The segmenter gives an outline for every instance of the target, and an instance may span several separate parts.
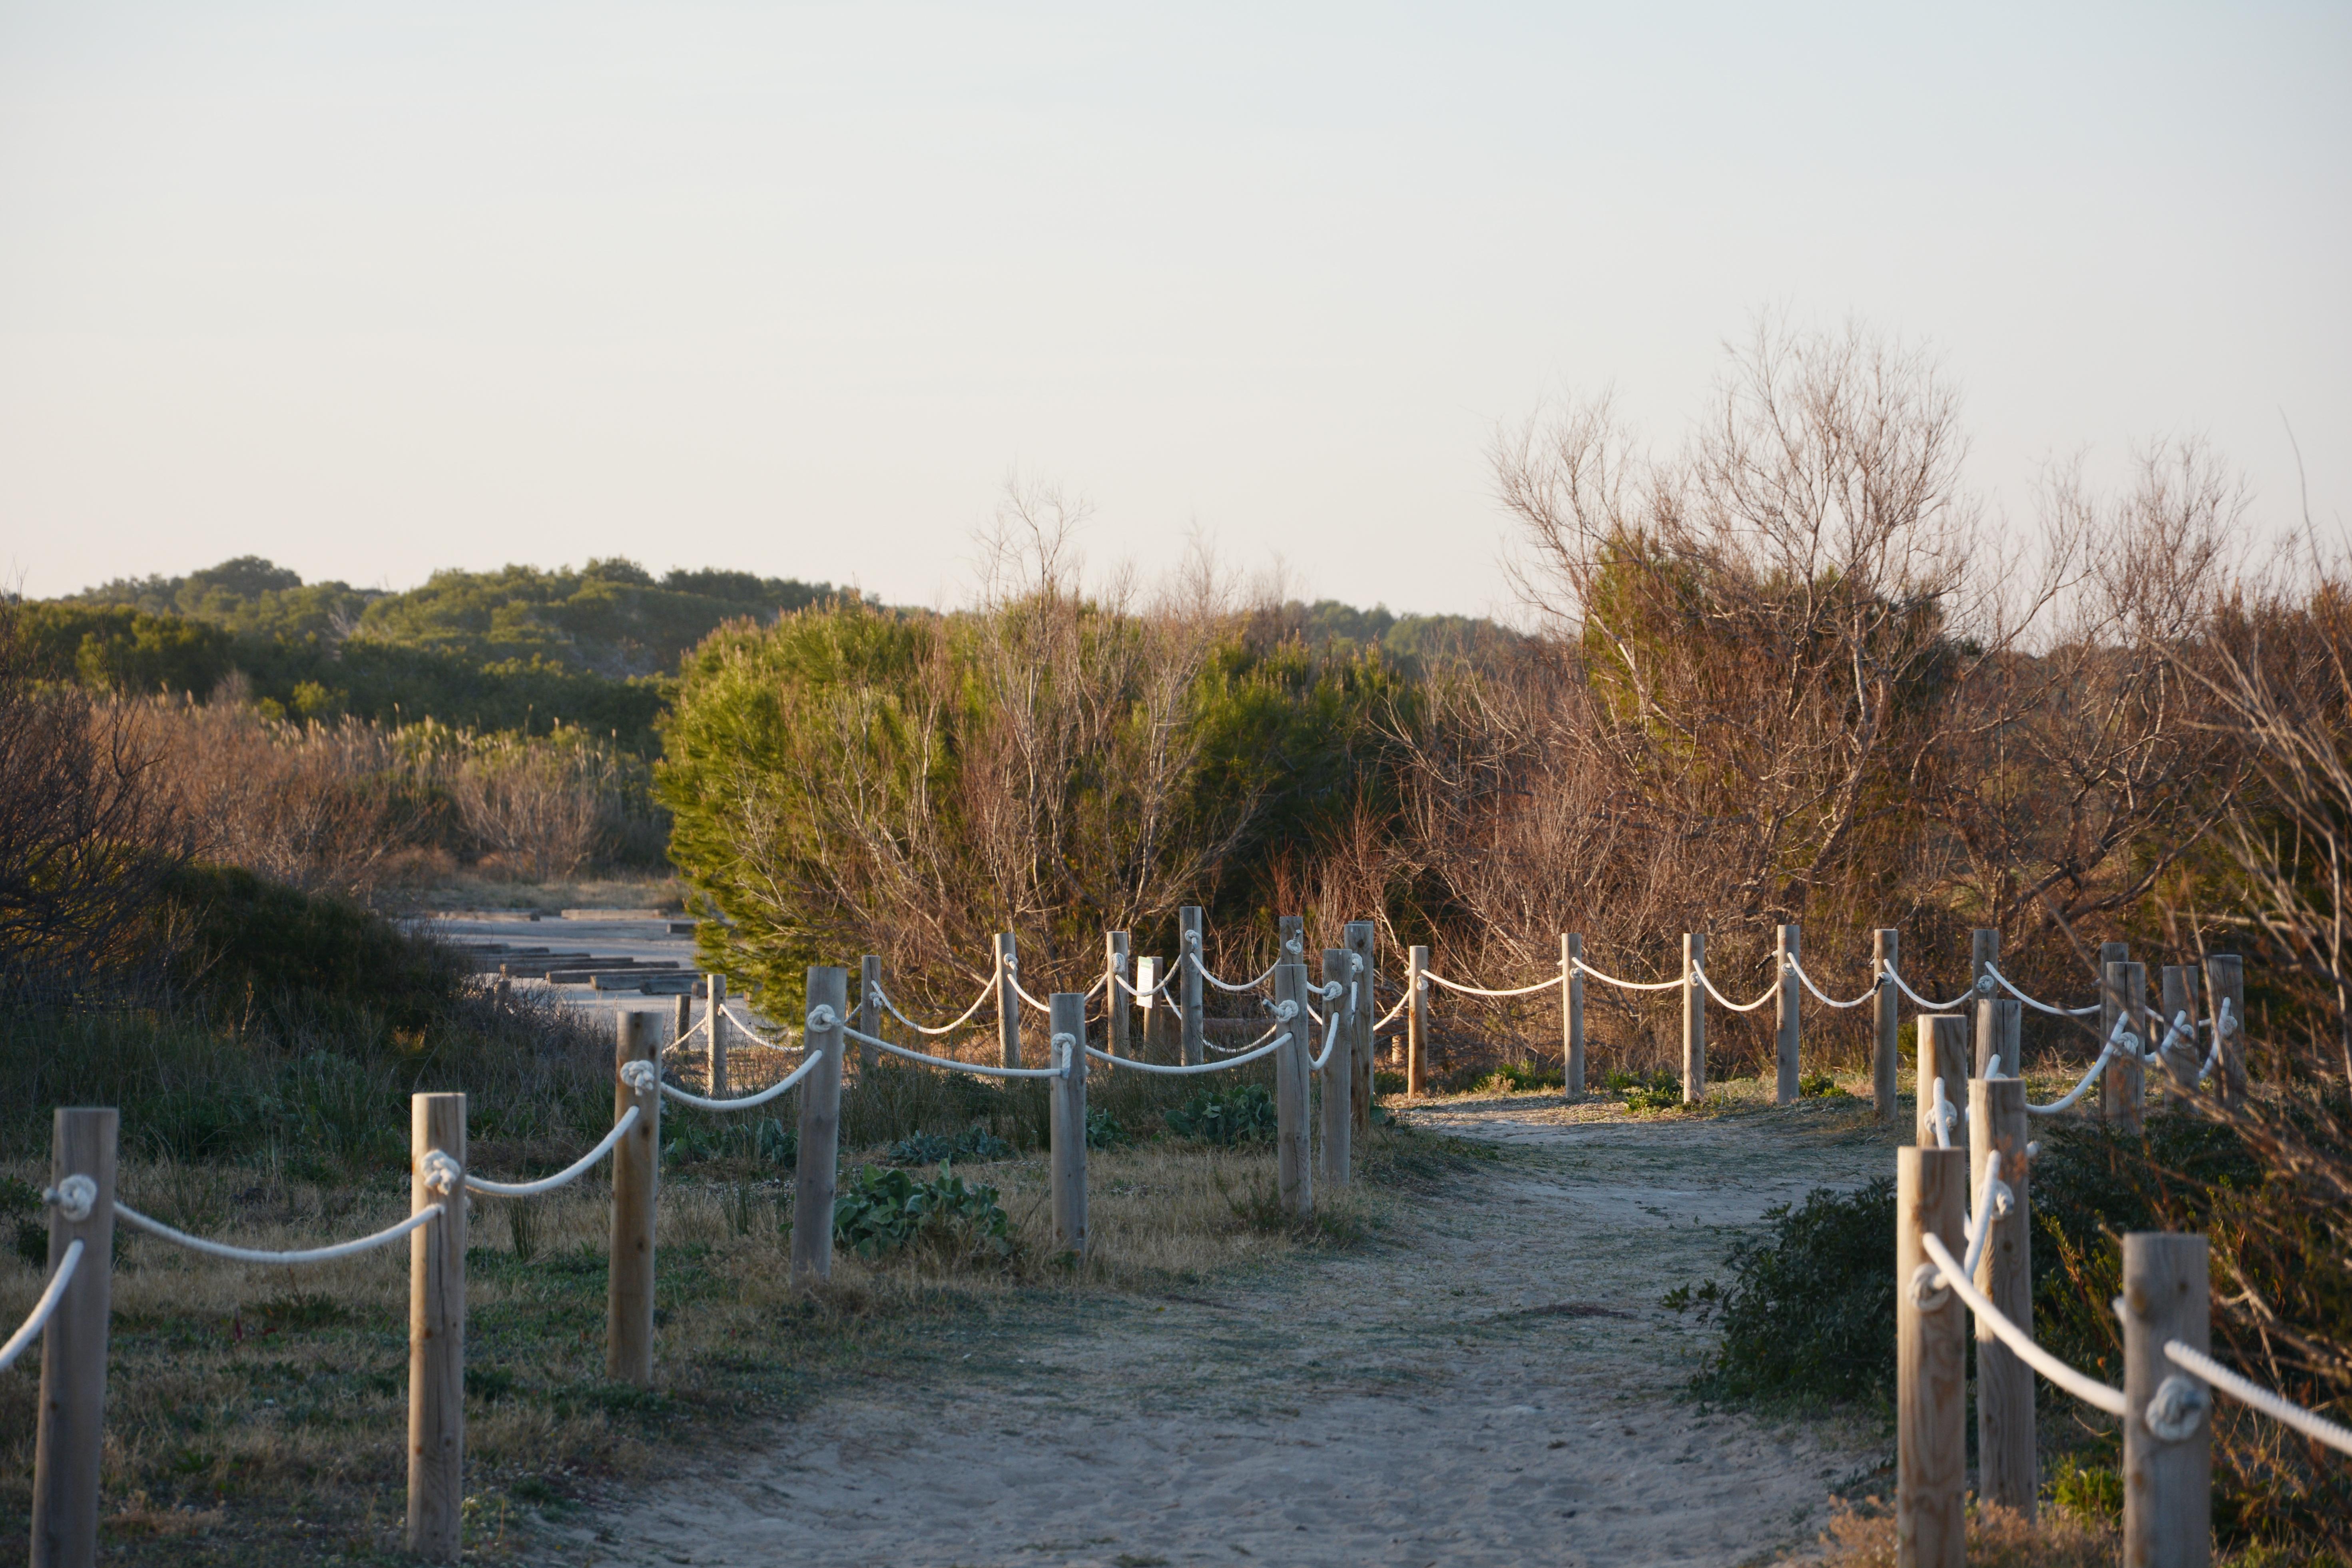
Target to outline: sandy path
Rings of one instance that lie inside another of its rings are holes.
[[[947,1376],[878,1384],[858,1401],[835,1400],[690,1489],[656,1489],[632,1508],[569,1530],[547,1561],[625,1564],[1120,1565],[1171,1563],[1737,1564],[1813,1537],[1831,1485],[1880,1461],[1874,1445],[1825,1426],[1770,1428],[1675,1398],[1706,1341],[1657,1300],[1671,1285],[1717,1270],[1725,1242],[1767,1206],[1820,1184],[1851,1184],[1891,1164],[1882,1145],[1802,1112],[1698,1122],[1592,1120],[1527,1098],[1428,1109],[1416,1121],[1510,1146],[1495,1169],[1455,1181],[1368,1247],[1174,1300],[1097,1301],[1027,1321],[1019,1343],[975,1331],[949,1352]]]

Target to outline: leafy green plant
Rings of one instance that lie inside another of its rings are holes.
[[[1802,1075],[1800,1079],[1800,1098],[1829,1098],[1844,1096],[1847,1092],[1838,1085],[1832,1075],[1823,1072]]]
[[[1088,1107],[1086,1122],[1086,1143],[1089,1149],[1108,1149],[1122,1146],[1130,1141],[1128,1131],[1118,1120],[1108,1110],[1099,1107]]]
[[[951,1139],[931,1131],[917,1131],[893,1143],[883,1157],[886,1164],[899,1166],[925,1166],[952,1162],[984,1163],[1010,1158],[1013,1152],[1010,1143],[976,1123]]]
[[[1168,1129],[1179,1137],[1224,1146],[1272,1137],[1277,1128],[1277,1112],[1272,1095],[1264,1086],[1255,1084],[1200,1091],[1183,1105],[1163,1113]]]
[[[969,1183],[948,1171],[921,1182],[901,1168],[862,1167],[835,1198],[834,1220],[836,1243],[868,1259],[923,1241],[968,1258],[1003,1258],[1013,1252],[1009,1220],[994,1186]]]
[[[1564,1070],[1561,1067],[1528,1061],[1511,1061],[1503,1064],[1480,1079],[1475,1087],[1481,1093],[1511,1093],[1565,1089]]]
[[[1643,1073],[1608,1072],[1604,1080],[1606,1089],[1622,1097],[1629,1110],[1637,1112],[1655,1112],[1679,1108],[1682,1103],[1682,1088],[1678,1080],[1664,1071],[1654,1071]]]

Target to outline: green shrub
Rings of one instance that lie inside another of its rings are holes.
[[[1609,1091],[1621,1095],[1629,1110],[1638,1112],[1654,1112],[1679,1108],[1683,1102],[1681,1083],[1676,1079],[1662,1071],[1633,1073],[1612,1071],[1605,1075],[1604,1083]]]
[[[1843,1096],[1847,1092],[1837,1084],[1832,1075],[1822,1071],[1801,1076],[1800,1081],[1800,1098],[1826,1098]]]
[[[926,1166],[961,1160],[973,1163],[1010,1159],[1013,1152],[1012,1145],[977,1123],[952,1138],[922,1131],[894,1142],[884,1156],[884,1163],[898,1166]]]
[[[835,1242],[868,1259],[920,1241],[968,1258],[1007,1257],[1013,1250],[1009,1218],[993,1186],[968,1183],[947,1171],[924,1183],[901,1169],[862,1166],[835,1198],[834,1219]]]
[[[1565,1089],[1565,1069],[1558,1064],[1548,1065],[1528,1061],[1515,1061],[1505,1063],[1482,1078],[1475,1086],[1480,1093],[1529,1092],[1543,1089]]]
[[[1164,1112],[1166,1126],[1178,1137],[1225,1146],[1273,1137],[1277,1128],[1277,1111],[1272,1094],[1262,1085],[1250,1084],[1199,1091],[1181,1106]]]
[[[1122,1146],[1130,1141],[1127,1130],[1118,1119],[1105,1109],[1089,1106],[1086,1121],[1086,1142],[1088,1149],[1108,1149]]]

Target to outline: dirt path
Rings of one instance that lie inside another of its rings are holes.
[[[947,1376],[878,1384],[858,1401],[835,1400],[777,1436],[772,1447],[574,1531],[552,1561],[637,1564],[1139,1565],[1165,1563],[1738,1564],[1813,1538],[1831,1486],[1881,1461],[1878,1443],[1822,1426],[1769,1427],[1678,1400],[1705,1336],[1657,1303],[1670,1286],[1717,1271],[1726,1241],[1769,1206],[1822,1184],[1850,1185],[1892,1164],[1882,1145],[1832,1111],[1749,1114],[1706,1121],[1623,1121],[1526,1099],[1449,1103],[1414,1115],[1420,1124],[1506,1144],[1506,1157],[1403,1213],[1375,1246],[1176,1299],[1101,1302],[1028,1321],[1019,1344],[980,1333],[950,1350]]]

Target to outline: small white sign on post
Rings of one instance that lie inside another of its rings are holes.
[[[1135,961],[1136,972],[1135,993],[1138,1006],[1147,1010],[1153,1005],[1153,994],[1157,980],[1156,959],[1150,956],[1138,956]]]

